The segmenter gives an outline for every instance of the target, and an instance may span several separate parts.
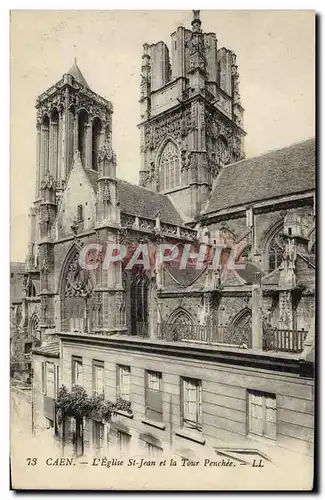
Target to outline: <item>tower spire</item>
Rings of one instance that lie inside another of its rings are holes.
[[[193,32],[200,32],[201,30],[201,29],[200,10],[193,10],[193,18],[191,23]]]

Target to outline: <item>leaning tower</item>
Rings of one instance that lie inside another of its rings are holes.
[[[168,194],[186,221],[194,221],[208,197],[213,183],[223,165],[241,160],[244,156],[243,141],[245,134],[243,126],[243,109],[241,105],[239,90],[239,76],[235,53],[225,47],[219,48],[215,33],[203,33],[198,11],[193,11],[192,30],[180,26],[171,36],[170,51],[164,42],[143,46],[140,93],[140,151],[141,155],[140,184],[153,190]]]

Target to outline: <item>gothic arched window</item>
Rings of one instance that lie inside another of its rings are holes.
[[[86,156],[86,141],[88,122],[88,115],[86,111],[85,110],[81,110],[78,117],[78,148],[82,162],[83,166],[85,166]]]
[[[100,120],[99,118],[95,118],[92,125],[92,169],[97,171],[98,169],[98,156],[100,145],[100,138],[102,129],[102,125]]]
[[[268,259],[268,268],[269,272],[273,271],[279,267],[282,261],[285,245],[283,237],[281,236],[282,228],[280,232],[276,233],[271,240],[269,244]]]
[[[180,161],[179,152],[177,147],[172,141],[168,141],[162,152],[160,157],[159,168],[159,187],[160,191],[162,191],[180,186]]]
[[[146,276],[141,274],[134,277],[131,283],[131,331],[132,335],[141,335],[146,336],[147,331],[148,315],[148,300],[149,282]]]
[[[53,109],[51,116],[51,144],[52,142],[51,155],[52,157],[50,161],[51,167],[51,172],[55,179],[57,177],[58,169],[59,144],[59,114],[57,109]]]
[[[185,309],[179,308],[171,315],[168,321],[169,327],[166,332],[167,335],[166,340],[172,340],[177,341],[187,339],[195,338],[196,334],[196,330],[194,326],[194,322],[191,316]]]
[[[250,244],[248,245],[245,246],[247,247],[244,247],[243,251],[238,255],[237,259],[238,261],[247,262],[250,260],[251,255],[251,251],[252,249]]]
[[[222,166],[228,163],[230,156],[228,143],[226,139],[222,136],[221,135],[217,138],[216,145],[216,153],[219,164],[220,165]]]
[[[30,336],[34,337],[40,339],[39,324],[40,323],[38,315],[35,312],[31,317],[29,323],[29,332]]]
[[[79,254],[77,251],[69,261],[68,265],[64,272],[64,277],[61,286],[61,318],[62,324],[61,326],[63,331],[73,331],[86,332],[91,330],[92,292],[92,287],[88,271],[82,268],[79,263]]]
[[[233,344],[240,345],[246,344],[248,348],[251,346],[252,326],[252,318],[251,311],[246,308],[238,314],[235,317],[232,322],[228,331],[228,335],[229,337],[228,341]]]
[[[49,135],[50,123],[49,118],[46,114],[43,118],[41,130],[41,153],[42,169],[43,173],[42,178],[43,180],[45,176],[48,173],[49,169],[49,150],[50,152],[49,143]]]

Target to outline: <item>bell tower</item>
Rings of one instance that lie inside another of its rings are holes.
[[[199,11],[194,11],[190,30],[180,26],[171,34],[170,50],[164,42],[143,46],[140,93],[140,153],[141,157],[140,180],[141,185],[168,195],[187,222],[193,222],[200,212],[209,195],[214,180],[223,166],[243,159],[244,155],[243,141],[245,134],[243,126],[243,109],[240,102],[238,70],[235,53],[224,47],[219,49],[215,33],[202,32]]]
[[[50,175],[55,180],[58,197],[64,187],[71,168],[74,151],[79,150],[83,167],[90,170],[98,171],[98,151],[105,141],[111,143],[111,116],[113,111],[111,103],[91,90],[76,61],[66,74],[54,85],[38,97],[36,106],[37,112],[37,165],[36,198],[39,197],[41,185],[46,176]]]
[[[30,211],[31,225],[31,230],[26,270],[26,274],[35,278],[41,284],[39,293],[41,304],[41,329],[45,330],[54,326],[54,301],[55,289],[53,276],[55,235],[53,233],[53,226],[60,201],[72,167],[74,155],[77,150],[80,157],[83,168],[93,173],[96,179],[100,170],[100,152],[103,148],[111,149],[112,118],[113,108],[111,103],[91,90],[75,59],[74,65],[62,77],[59,81],[39,96],[36,103],[37,117],[37,143],[35,200]]]
[[[62,77],[58,82],[40,95],[37,99],[36,105],[37,115],[37,143],[35,201],[30,213],[31,221],[31,231],[28,261],[31,263],[36,261],[32,254],[35,250],[36,243],[41,239],[40,228],[45,226],[42,217],[45,212],[41,207],[48,200],[44,200],[44,186],[51,178],[51,189],[54,190],[51,202],[51,211],[55,215],[57,206],[65,187],[72,166],[74,151],[79,151],[83,168],[97,173],[99,169],[99,154],[101,147],[105,144],[111,147],[112,118],[113,108],[111,103],[91,90],[75,59],[73,66]]]

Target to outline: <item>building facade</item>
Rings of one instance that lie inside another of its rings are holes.
[[[141,148],[140,187],[117,178],[117,162],[112,146],[112,104],[91,90],[77,64],[37,100],[37,133],[38,141],[36,197],[31,214],[31,239],[26,271],[26,322],[37,312],[42,345],[33,349],[34,432],[53,434],[66,452],[104,454],[117,447],[121,451],[140,448],[153,457],[163,452],[189,457],[202,453],[223,453],[237,461],[250,459],[254,450],[268,458],[284,452],[313,455],[315,271],[315,142],[310,140],[251,159],[244,159],[243,109],[240,103],[236,57],[229,49],[218,48],[215,34],[203,33],[198,11],[194,11],[191,30],[180,27],[171,37],[171,57],[165,43],[144,45],[141,70],[140,121]],[[103,395],[108,402],[127,401],[130,411],[118,410],[107,423],[100,418],[69,418],[63,423],[57,418],[56,403],[61,385],[69,391],[82,386],[89,395]],[[178,249],[175,258],[156,259],[162,244]],[[113,259],[112,248],[127,248],[123,260]],[[199,266],[193,253],[198,254],[203,244],[207,253]],[[212,266],[209,258],[219,247],[219,266]],[[189,258],[185,266],[180,265],[184,254]],[[107,265],[107,255],[115,262]]]

